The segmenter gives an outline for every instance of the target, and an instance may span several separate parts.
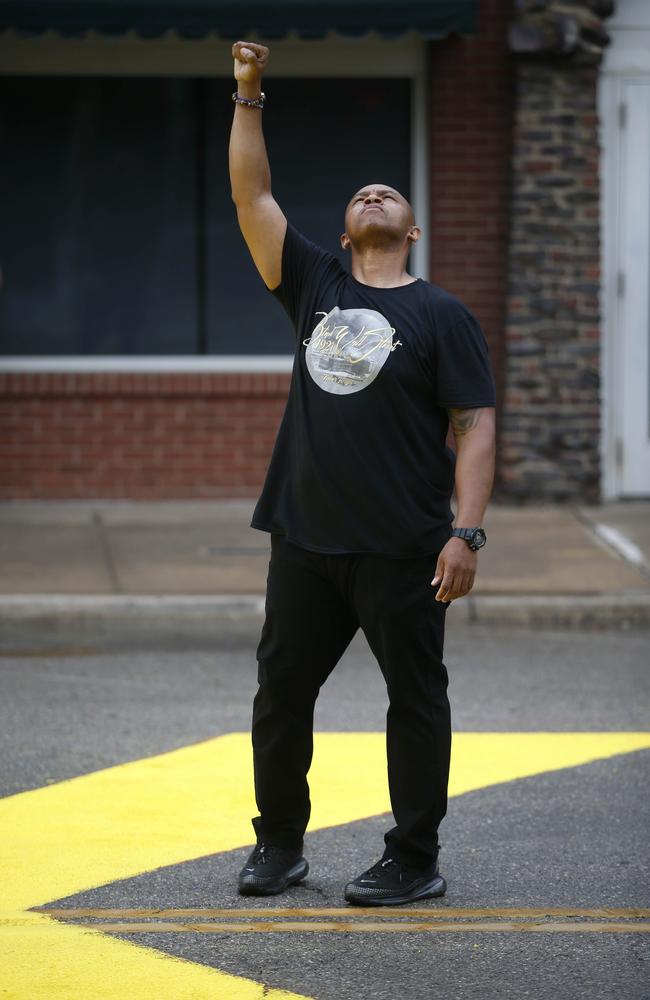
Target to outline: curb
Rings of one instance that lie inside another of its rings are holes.
[[[470,624],[503,625],[513,627],[544,628],[572,628],[589,630],[608,629],[650,628],[650,592],[633,591],[614,594],[576,595],[483,595],[467,598],[466,619]]]
[[[0,596],[0,626],[27,627],[34,630],[72,626],[80,629],[113,625],[127,627],[145,632],[154,626],[158,629],[215,624],[220,622],[263,621],[265,595],[156,595],[18,594]],[[614,594],[580,595],[473,595],[451,603],[446,622],[511,627],[580,628],[588,629],[650,627],[650,591],[631,591]]]
[[[257,619],[263,616],[265,599],[263,595],[152,595],[18,594],[14,595],[0,595],[0,622],[29,623],[45,619],[70,620],[98,620],[120,622],[157,621],[188,621]]]

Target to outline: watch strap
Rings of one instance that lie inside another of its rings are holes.
[[[452,537],[459,537],[464,540],[472,551],[476,551],[486,545],[487,537],[484,530],[481,526],[476,526],[469,528],[456,528],[452,529]]]
[[[458,537],[465,539],[470,539],[478,526],[474,527],[468,528],[461,528],[457,527],[452,530],[452,535]]]

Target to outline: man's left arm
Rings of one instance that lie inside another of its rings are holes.
[[[455,474],[455,487],[458,504],[456,523],[459,527],[481,526],[492,490],[495,466],[495,407],[479,407],[474,408],[448,410],[455,436],[457,456]],[[435,600],[446,602],[465,596],[473,587],[477,565],[477,552],[470,549],[466,541],[455,536],[450,538],[439,554],[434,577],[430,586],[439,585]]]

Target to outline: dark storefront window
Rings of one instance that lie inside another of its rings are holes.
[[[227,151],[233,84],[228,79],[38,78],[4,78],[0,108],[0,265],[4,282],[0,294],[0,353],[26,355],[286,354],[293,348],[288,322],[263,287],[239,233],[228,182]],[[357,187],[372,181],[387,182],[409,195],[410,155],[410,85],[409,80],[271,79],[265,84],[268,100],[264,118],[276,196],[290,220],[315,241],[337,252],[345,203]]]

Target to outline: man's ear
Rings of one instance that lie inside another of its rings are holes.
[[[409,230],[407,234],[407,240],[412,243],[414,243],[418,241],[422,234],[422,230],[418,227],[414,225]]]
[[[341,247],[345,250],[350,249],[351,244],[349,238],[346,233],[342,233],[340,237],[340,241]]]

